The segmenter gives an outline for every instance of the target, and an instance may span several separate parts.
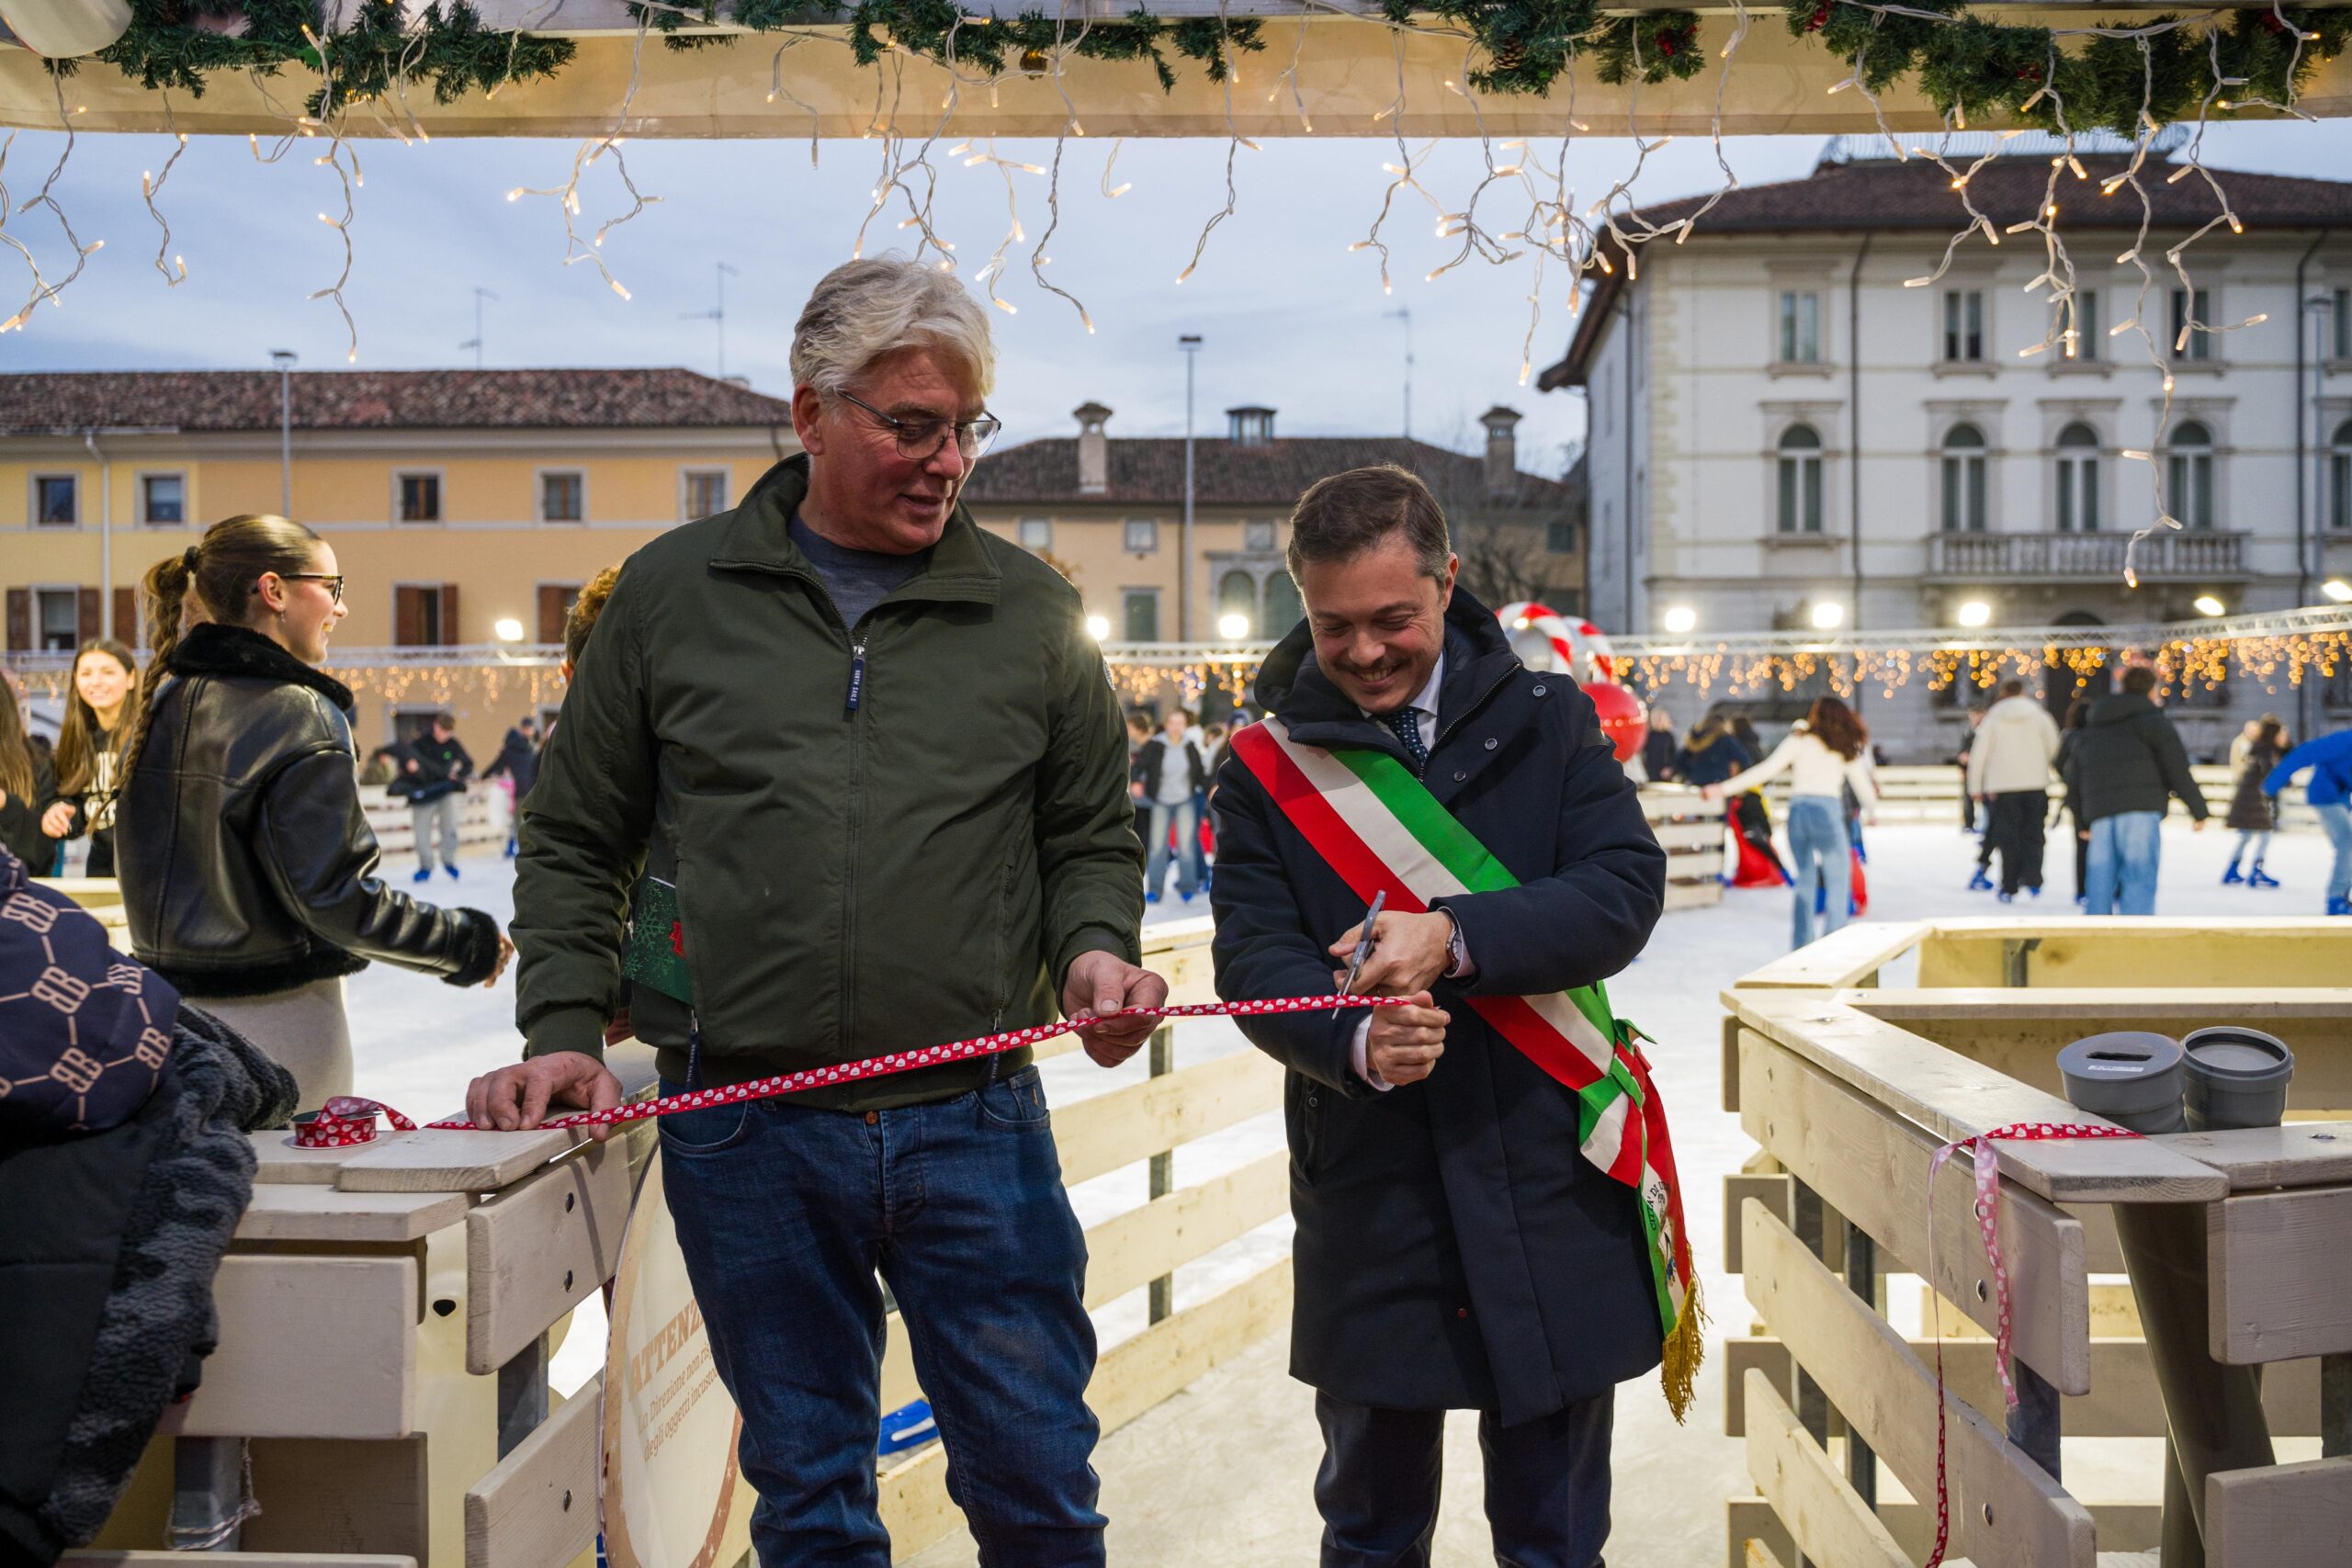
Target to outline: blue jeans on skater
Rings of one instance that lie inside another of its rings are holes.
[[[1817,882],[1826,891],[1819,934],[1825,935],[1842,928],[1849,919],[1851,862],[1841,802],[1826,796],[1801,795],[1792,798],[1788,808],[1787,828],[1795,879],[1792,946],[1802,948],[1815,938],[1814,905]]]
[[[742,1415],[740,1465],[759,1495],[751,1532],[761,1568],[887,1568],[891,1546],[878,1515],[876,1462],[885,1314],[876,1272],[888,1283],[947,1453],[946,1484],[989,1568],[1102,1564],[1104,1522],[1091,1460],[1100,1428],[1082,1398],[1095,1362],[1096,1338],[1082,1300],[1086,1244],[1065,1191],[1037,1069],[1032,1065],[952,1100],[870,1112],[830,1111],[774,1100],[677,1113],[659,1122],[666,1194],[720,1377]]]
[[[1170,853],[1168,844],[1170,823],[1174,824],[1177,840],[1178,890],[1182,897],[1191,898],[1198,891],[1199,819],[1192,799],[1171,804],[1156,802],[1151,805],[1150,829],[1150,854],[1147,870],[1146,891],[1156,898],[1163,891]]]
[[[2114,814],[2093,821],[2088,855],[2086,913],[2092,915],[2149,916],[2154,914],[2160,854],[2162,812],[2140,811]]]
[[[2333,848],[2334,859],[2326,897],[2332,900],[2352,897],[2352,805],[2339,802],[2315,805],[2313,808]]]

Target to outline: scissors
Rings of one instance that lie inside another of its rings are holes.
[[[1369,908],[1362,928],[1362,934],[1354,949],[1345,980],[1339,993],[1343,996],[1351,994],[1364,964],[1374,945],[1374,925],[1385,905],[1385,891],[1376,893]],[[1332,1012],[1336,1017],[1340,1009],[1336,1006]]]

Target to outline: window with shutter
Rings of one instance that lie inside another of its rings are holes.
[[[563,640],[565,626],[573,604],[578,598],[581,585],[544,583],[537,587],[537,641],[543,644],[560,644]]]

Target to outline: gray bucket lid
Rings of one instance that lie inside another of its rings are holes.
[[[2120,1122],[2169,1106],[2177,1109],[2182,1098],[2183,1046],[2171,1037],[2152,1032],[2124,1031],[2096,1034],[2072,1043],[2059,1052],[2057,1062],[2069,1100],[2082,1110]]]
[[[2181,1041],[2188,1076],[2233,1089],[2259,1089],[2291,1078],[2294,1064],[2291,1050],[2276,1037],[2251,1028],[2223,1025],[2196,1030]]]

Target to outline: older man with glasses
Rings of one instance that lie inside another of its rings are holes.
[[[601,1043],[616,1007],[628,896],[640,868],[673,888],[691,1005],[636,986],[629,1024],[658,1050],[665,1094],[707,1088],[1165,999],[1165,982],[1137,966],[1143,895],[1118,706],[1074,590],[1046,564],[978,528],[956,497],[999,423],[982,406],[994,365],[985,314],[957,281],[907,261],[852,262],[820,281],[791,348],[794,424],[806,453],[776,465],[734,511],[677,529],[630,557],[585,651],[522,818],[514,923],[526,1060],[475,1081],[469,1111],[481,1126],[533,1126],[554,1101],[600,1108],[619,1099]],[[1096,1346],[1082,1298],[1085,1243],[1063,1189],[1037,1070],[1024,1051],[662,1119],[665,1190],[721,1377],[741,1413],[741,1466],[760,1495],[752,1531],[762,1564],[887,1564],[875,1470],[884,1311],[876,1273],[890,1287],[949,1456],[948,1483],[989,1564],[1099,1564],[1104,1527],[1090,1459],[1099,1427],[1083,1402]],[[1108,1066],[1133,1054],[1150,1025],[1123,1019],[1087,1031],[1088,1054]]]

